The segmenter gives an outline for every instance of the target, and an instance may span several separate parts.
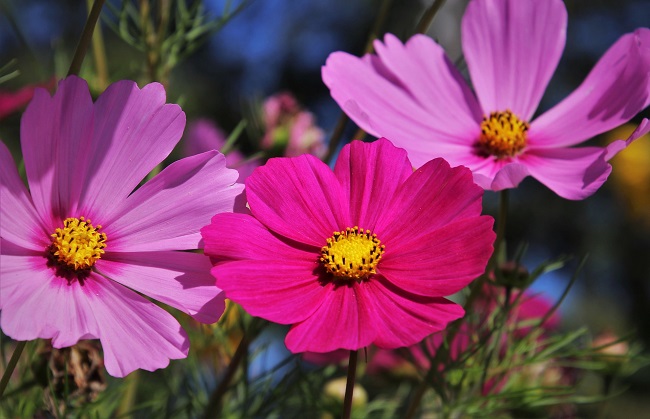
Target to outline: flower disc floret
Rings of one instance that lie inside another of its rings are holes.
[[[484,116],[480,126],[481,132],[478,141],[478,146],[481,154],[495,157],[498,159],[513,157],[521,153],[527,144],[527,132],[529,128],[529,124],[519,118],[509,110],[501,112],[493,112],[488,116]]]
[[[375,234],[368,230],[361,229],[357,226],[339,232],[335,232],[332,237],[327,239],[327,244],[321,250],[321,254],[320,261],[328,272],[338,279],[351,280],[364,280],[376,273],[376,268],[383,253],[385,248]]]
[[[49,250],[59,264],[69,269],[77,271],[91,268],[101,257],[104,253],[107,237],[105,233],[100,233],[101,225],[93,226],[91,220],[82,216],[78,218],[73,217],[65,219],[63,228],[57,228],[51,236],[53,239]]]

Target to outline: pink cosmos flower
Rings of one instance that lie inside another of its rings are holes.
[[[232,211],[236,195],[241,193],[242,185],[234,184],[238,173],[225,168],[225,157],[214,150],[173,163],[152,179],[136,189],[145,176],[170,153],[180,138],[185,124],[185,116],[178,105],[165,104],[165,92],[161,84],[153,83],[141,89],[132,81],[115,82],[93,103],[86,81],[73,76],[60,82],[58,90],[52,98],[43,88],[37,90],[21,121],[21,139],[29,191],[25,187],[6,146],[0,142],[0,189],[2,200],[0,215],[0,325],[4,333],[17,340],[50,339],[55,348],[71,346],[81,339],[100,338],[104,351],[106,368],[111,375],[123,376],[138,368],[152,370],[167,366],[170,360],[186,357],[189,345],[188,337],[172,315],[138,294],[143,294],[183,311],[202,322],[216,322],[224,309],[224,296],[209,273],[210,263],[203,255],[179,250],[196,249],[200,243],[199,229],[215,212]]]
[[[185,140],[183,143],[183,155],[188,156],[212,150],[221,150],[227,142],[227,138],[223,131],[213,122],[207,119],[199,119],[190,123],[188,127]],[[226,156],[226,164],[228,168],[236,169],[239,173],[238,181],[243,182],[253,171],[260,163],[259,159],[248,160],[240,151],[233,149]]]
[[[292,325],[284,341],[291,352],[326,352],[338,349],[354,350],[373,344],[387,348],[412,345],[464,314],[460,306],[441,297],[457,292],[482,273],[491,254],[494,237],[491,217],[480,216],[482,190],[473,183],[469,170],[461,167],[453,169],[442,159],[433,160],[414,172],[404,150],[394,147],[386,138],[370,144],[356,141],[343,148],[333,171],[313,155],[272,159],[253,173],[246,181],[246,193],[251,214],[217,214],[201,232],[205,241],[205,252],[216,261],[212,273],[227,296],[253,315],[278,323]]]
[[[562,197],[569,199],[583,199],[592,194],[603,184],[611,171],[608,160],[650,129],[648,119],[625,141],[618,140],[607,147],[571,147],[630,120],[650,103],[650,29],[642,28],[621,37],[602,57],[582,84],[562,102],[533,120],[533,115],[557,65],[565,44],[567,13],[562,0],[472,0],[467,7],[462,23],[462,46],[476,97],[439,45],[424,35],[415,35],[404,45],[391,34],[374,44],[377,54],[358,58],[342,52],[332,53],[323,69],[323,79],[335,100],[360,127],[372,135],[387,137],[398,146],[406,148],[416,168],[435,157],[444,157],[452,166],[463,165],[472,170],[475,181],[485,189],[498,190],[516,187],[525,177],[532,176]]]

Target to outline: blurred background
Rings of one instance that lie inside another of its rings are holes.
[[[203,1],[205,21],[220,22],[201,31],[157,73],[151,63],[156,57],[147,56],[147,47],[128,36],[137,32],[137,25],[121,25],[122,2],[107,1],[100,27],[107,62],[99,63],[93,50],[88,54],[82,74],[97,92],[116,79],[133,79],[141,84],[160,79],[168,87],[168,101],[180,103],[187,114],[189,126],[199,119],[218,126],[225,136],[247,123],[235,145],[245,157],[259,149],[264,130],[259,111],[266,98],[280,92],[290,92],[303,110],[312,114],[310,122],[322,131],[325,143],[333,132],[342,114],[321,80],[320,70],[330,52],[341,50],[362,56],[371,33],[379,37],[389,31],[404,41],[410,37],[424,10],[432,4],[432,0],[404,0],[388,2],[380,0],[209,0]],[[529,177],[511,194],[507,238],[510,253],[524,243],[529,246],[523,260],[530,269],[544,261],[565,255],[573,257],[564,269],[542,276],[532,288],[558,299],[582,257],[589,258],[569,296],[561,308],[563,323],[568,327],[586,325],[596,334],[609,331],[619,335],[634,334],[646,348],[650,347],[650,138],[643,138],[614,159],[612,177],[594,196],[579,202],[563,200]],[[0,0],[0,67],[16,76],[0,85],[0,137],[19,158],[19,129],[21,105],[17,98],[29,99],[29,87],[38,84],[51,88],[66,72],[89,10],[86,2],[71,0]],[[566,0],[569,22],[565,52],[537,113],[544,112],[575,89],[605,50],[624,34],[642,26],[650,26],[650,2],[646,0]],[[462,57],[459,25],[467,0],[448,0],[433,21],[428,34],[443,45],[453,61]],[[618,418],[638,414],[649,408],[650,368],[644,368],[626,380],[631,391],[614,400]],[[627,136],[635,124],[593,139],[591,143],[601,145]],[[494,214],[497,202],[495,193],[486,193],[486,212]],[[342,139],[349,142],[358,130],[348,122]],[[632,122],[650,116],[647,109]],[[374,26],[379,17],[385,18],[379,27]]]

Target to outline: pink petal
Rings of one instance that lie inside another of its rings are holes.
[[[2,204],[0,206],[0,237],[15,244],[27,249],[43,251],[50,245],[49,236],[53,231],[48,232],[35,208],[30,196],[18,173],[12,157],[4,143],[0,142],[0,195]]]
[[[121,209],[115,203],[121,203],[150,171],[167,157],[181,137],[185,124],[185,116],[178,105],[165,104],[165,92],[163,86],[157,83],[152,83],[141,89],[132,81],[121,81],[111,84],[98,99],[94,106],[94,122],[92,136],[85,137],[80,140],[91,144],[85,153],[80,155],[89,162],[89,171],[86,177],[82,197],[83,204],[80,209],[80,214],[99,220],[109,218]]]
[[[567,20],[566,8],[561,0],[530,1],[512,0],[482,0],[469,2],[462,21],[462,44],[471,77],[478,97],[485,114],[509,109],[525,120],[530,120],[560,59],[565,44]]]
[[[163,250],[175,250],[196,249],[199,245],[201,227],[209,223],[211,217],[216,213],[233,211],[236,199],[243,189],[243,184],[234,184],[239,174],[234,170],[225,168],[225,156],[215,151],[211,151],[174,162],[160,173],[137,190],[120,205],[115,205],[115,219],[103,221],[104,231],[107,235],[107,251],[133,252]]]
[[[565,199],[578,200],[584,199],[596,192],[608,177],[612,167],[606,162],[605,157],[606,149],[597,147],[585,147],[583,148],[565,148],[531,151],[521,160],[525,163],[530,174],[554,192]]]
[[[350,286],[342,285],[334,288],[331,284],[327,287],[328,293],[323,296],[324,301],[313,314],[300,323],[293,325],[285,339],[286,346],[292,353],[309,352],[328,352],[339,349],[357,350],[371,344],[378,332],[375,326],[375,320],[372,316],[368,306],[374,304],[366,297],[365,284],[354,283]]]
[[[225,291],[226,297],[239,304],[251,315],[260,317],[276,323],[285,324],[290,324],[302,321],[313,314],[324,302],[328,293],[332,292],[332,283],[325,285],[321,283],[317,271],[318,266],[316,257],[310,262],[295,260],[250,260],[223,262],[216,265],[211,272],[217,280],[217,286]]]
[[[490,189],[494,191],[498,191],[517,187],[524,178],[530,175],[529,169],[525,165],[518,162],[513,162],[504,165],[501,167],[494,177],[490,186]]]
[[[495,235],[492,229],[493,219],[487,216],[460,218],[436,230],[427,230],[427,234],[407,238],[402,242],[397,242],[393,248],[387,243],[385,252],[379,263],[378,272],[399,288],[416,295],[434,297],[451,295],[463,288],[483,273],[493,250]]]
[[[632,134],[625,140],[617,140],[609,144],[606,148],[606,154],[604,157],[606,161],[608,161],[621,151],[629,146],[631,143],[640,138],[649,132],[650,132],[650,120],[645,117],[642,121]]]
[[[255,218],[247,214],[229,213],[215,214],[211,223],[200,230],[203,237],[205,254],[218,260],[267,260],[284,261],[296,260],[309,263],[318,260],[321,246],[317,248],[304,246],[301,250],[298,243],[290,243],[285,239],[273,234]]]
[[[372,302],[373,310],[372,323],[378,334],[373,343],[381,348],[394,348],[413,345],[433,333],[444,329],[448,323],[462,317],[464,313],[463,308],[459,305],[443,298],[435,298],[417,297],[404,293],[379,276],[374,280],[368,281],[364,290],[366,295],[365,299]]]
[[[422,66],[417,73],[422,74],[433,69],[440,78],[431,79],[431,83],[439,81],[437,93],[432,93],[431,106],[439,109],[435,115],[427,108],[413,97],[400,80],[387,69],[378,56],[367,56],[361,59],[342,52],[337,52],[330,55],[323,70],[323,80],[328,87],[333,98],[354,122],[371,135],[387,138],[398,146],[407,149],[412,164],[417,168],[432,158],[442,156],[448,144],[467,147],[472,145],[479,132],[479,121],[478,116],[460,114],[451,116],[444,112],[443,108],[447,107],[451,109],[476,108],[475,98],[461,95],[467,88],[445,58],[441,48],[431,41],[428,46],[426,41],[419,40],[414,42],[413,49],[418,51],[428,47],[431,51],[427,54],[431,56],[431,63]],[[444,106],[436,106],[435,97],[450,97]],[[450,123],[450,117],[452,122],[459,119],[468,121],[474,119],[472,123]]]
[[[387,140],[383,138],[372,143],[364,143],[360,141],[354,141],[343,148],[338,156],[334,172],[350,199],[350,208],[351,226],[358,226],[364,229],[374,230],[377,220],[387,209],[397,189],[411,174],[413,170],[405,150],[396,148]]]
[[[138,368],[150,371],[166,367],[171,359],[186,358],[189,348],[189,340],[185,332],[173,316],[144,298],[122,286],[95,274],[92,280],[96,282],[96,290],[97,296],[93,298],[92,313],[100,329],[100,338],[104,352],[104,360],[108,373],[121,378]]]
[[[483,190],[473,183],[471,172],[465,167],[450,168],[448,163],[442,159],[436,159],[427,163],[413,173],[397,190],[393,196],[387,195],[381,198],[389,203],[388,209],[384,211],[374,231],[384,243],[398,243],[415,241],[457,218],[480,215]],[[377,205],[372,201],[366,204]]]
[[[622,36],[600,59],[584,81],[574,92],[557,105],[539,117],[531,124],[529,132],[529,143],[531,148],[548,148],[575,145],[596,135],[616,127],[628,121],[647,106],[650,101],[650,29],[641,28],[632,33]]]
[[[210,275],[211,264],[208,257],[201,254],[186,252],[153,252],[125,253],[108,252],[96,265],[96,269],[104,275],[132,289],[180,310],[190,315],[202,323],[214,323],[219,319],[225,308],[224,301],[225,297],[221,290],[215,286],[215,278]]]
[[[258,168],[246,181],[246,193],[252,214],[268,228],[285,237],[320,248],[333,233],[349,226],[349,212],[346,206],[345,194],[339,182],[329,167],[312,155],[305,155],[294,158],[271,158],[265,165]]]
[[[227,137],[221,129],[212,121],[208,119],[199,119],[190,123],[186,131],[185,138],[183,142],[183,156],[190,156],[212,150],[220,150],[226,143]]]
[[[26,171],[32,198],[37,211],[47,217],[52,216],[63,219],[76,213],[84,181],[88,176],[89,165],[90,139],[92,135],[93,111],[92,99],[86,82],[78,77],[72,76],[60,81],[58,90],[52,98],[45,89],[37,88],[34,95],[21,120],[21,141]]]

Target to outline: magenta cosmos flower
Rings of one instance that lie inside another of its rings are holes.
[[[363,129],[372,135],[387,137],[398,146],[405,148],[416,167],[435,157],[444,157],[452,166],[463,165],[473,170],[475,181],[485,189],[498,190],[516,187],[526,176],[532,176],[564,198],[582,199],[594,193],[606,180],[611,170],[608,160],[634,140],[650,130],[647,119],[627,141],[617,141],[607,147],[571,147],[630,120],[650,103],[650,30],[644,28],[623,36],[602,57],[582,84],[566,99],[535,119],[531,120],[559,60],[565,43],[567,14],[562,0],[471,0],[462,21],[462,46],[476,96],[447,57],[441,47],[428,37],[418,34],[404,44],[390,34],[374,44],[377,54],[358,58],[342,52],[332,53],[323,69],[323,80],[342,109]]]
[[[86,82],[76,76],[60,81],[57,93],[52,98],[44,89],[37,90],[21,121],[21,139],[29,192],[22,182],[7,147],[0,142],[0,189],[2,202],[0,216],[0,324],[4,333],[17,340],[52,339],[52,345],[57,348],[73,345],[80,339],[100,338],[104,351],[106,368],[111,375],[123,376],[138,368],[152,370],[167,366],[170,360],[186,357],[189,345],[187,336],[172,315],[138,294],[143,294],[188,313],[201,322],[215,322],[223,311],[224,297],[209,273],[210,261],[201,254],[177,251],[197,248],[200,241],[199,230],[215,212],[231,211],[242,186],[234,184],[238,173],[226,168],[223,154],[208,152],[175,162],[151,180],[136,189],[145,176],[170,153],[182,135],[186,117],[178,105],[165,104],[165,91],[159,83],[149,84],[140,90],[133,81],[114,82],[93,104]]]
[[[441,297],[457,292],[483,272],[492,250],[493,237],[491,217],[481,215],[482,190],[472,182],[471,172],[463,167],[453,169],[442,159],[433,160],[414,172],[405,152],[384,139],[370,144],[356,141],[343,148],[333,171],[313,155],[272,159],[253,173],[246,181],[246,193],[251,214],[217,214],[201,231],[205,241],[205,252],[216,260],[212,272],[227,297],[238,303],[251,314],[278,323],[292,325],[284,341],[291,352],[326,352],[338,349],[355,350],[372,344],[389,349],[413,344],[465,314],[460,306]]]

